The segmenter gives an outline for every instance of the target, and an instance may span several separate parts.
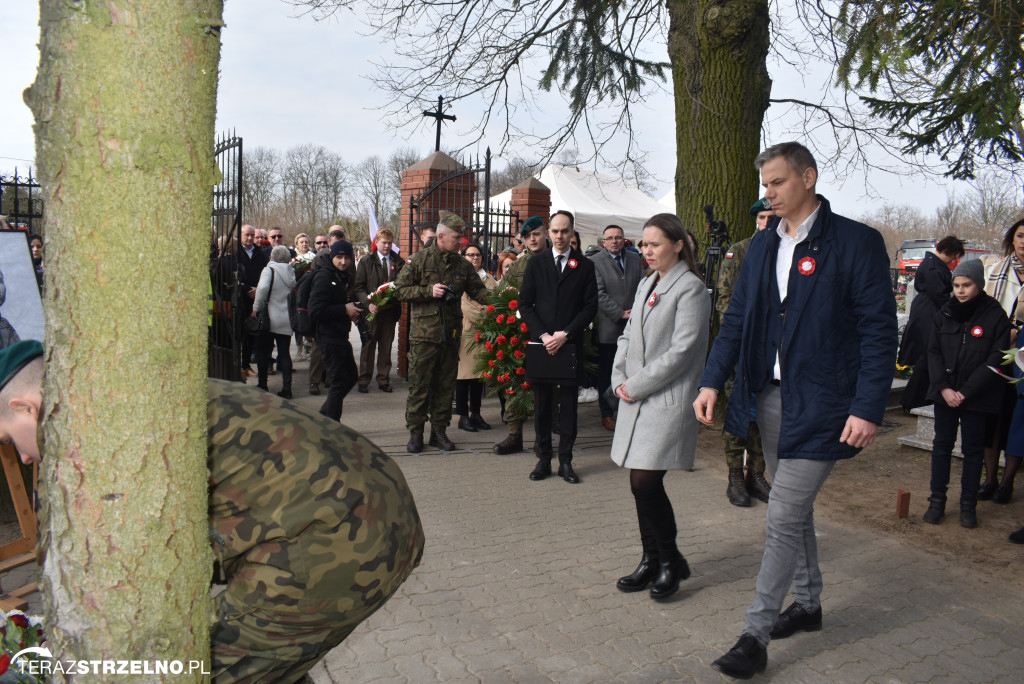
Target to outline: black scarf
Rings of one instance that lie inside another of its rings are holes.
[[[973,316],[979,304],[986,293],[982,292],[977,296],[964,302],[961,302],[952,296],[947,306],[951,317],[958,322],[968,322]]]

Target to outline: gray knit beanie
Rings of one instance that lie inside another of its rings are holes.
[[[972,260],[961,261],[953,272],[952,277],[955,278],[959,276],[966,277],[970,279],[978,286],[979,290],[984,290],[985,283],[983,266],[981,260],[977,259],[970,259]]]

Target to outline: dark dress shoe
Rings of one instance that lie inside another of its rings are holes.
[[[577,474],[573,470],[571,463],[559,464],[558,474],[566,483],[577,484],[581,482],[581,481]]]
[[[410,438],[407,444],[407,452],[410,453],[417,454],[423,451],[424,446],[422,433],[418,432],[410,432]]]
[[[493,452],[498,455],[506,455],[523,451],[522,435],[514,435],[510,434],[502,441],[496,444],[493,448]]]
[[[602,417],[601,422],[606,429],[610,431],[614,431],[616,426],[616,422],[614,418],[610,417]]]
[[[771,639],[781,639],[786,638],[801,630],[810,632],[822,630],[822,612],[820,606],[815,611],[809,611],[798,603],[793,603],[780,614],[770,633]]]
[[[279,392],[276,394],[280,397],[287,399],[292,399],[292,393],[289,388],[288,390],[282,389],[283,390]]]
[[[691,573],[685,558],[677,552],[676,557],[667,561],[658,561],[658,574],[650,591],[651,598],[657,600],[665,600],[676,593],[681,581],[689,578]]]
[[[980,484],[977,494],[977,501],[986,501],[992,499],[998,487],[996,484],[990,484],[987,482]]]
[[[712,667],[722,673],[735,678],[748,679],[758,672],[764,671],[767,666],[767,657],[766,648],[761,647],[754,636],[744,634],[730,651],[712,663]]]
[[[999,504],[1008,504],[1012,497],[1012,487],[999,486],[995,491],[992,498],[992,502]]]
[[[616,583],[616,587],[623,592],[636,592],[646,589],[655,579],[659,571],[659,565],[655,556],[645,552],[642,556],[639,564],[635,570],[629,575],[619,578]]]
[[[479,430],[488,430],[492,429],[490,425],[481,418],[480,414],[471,414],[470,419],[474,426]]]
[[[358,392],[361,393],[368,393],[368,386],[366,385],[359,385],[358,388]]]
[[[457,449],[456,445],[447,437],[444,430],[435,430],[431,432],[431,436],[429,440],[429,444],[438,448],[444,451],[453,451]]]
[[[388,384],[378,384],[380,391],[387,393],[392,393],[393,391],[392,387]]]
[[[1024,544],[1024,526],[1021,529],[1015,532],[1010,534],[1008,538],[1011,543],[1020,544]]]
[[[312,395],[320,395],[320,388],[319,383],[311,383],[309,387],[309,393]]]
[[[478,432],[477,428],[473,422],[469,417],[465,416],[461,416],[458,423],[458,429],[460,429],[469,432]]]
[[[536,466],[529,476],[529,479],[533,481],[540,481],[551,475],[552,471],[551,468],[551,464],[549,460],[539,460]]]

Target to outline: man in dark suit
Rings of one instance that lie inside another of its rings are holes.
[[[608,225],[603,232],[603,250],[592,256],[598,289],[598,304],[600,315],[597,325],[597,344],[599,355],[598,394],[603,426],[612,432],[615,428],[614,409],[603,397],[611,382],[611,376],[618,340],[629,318],[637,287],[643,276],[644,269],[639,255],[624,249],[625,240],[622,228],[616,225]]]
[[[374,320],[368,323],[371,338],[362,343],[358,381],[358,391],[366,394],[374,368],[374,358],[376,350],[377,383],[380,390],[388,393],[392,391],[389,380],[392,347],[395,333],[395,325],[401,315],[401,306],[396,302],[388,308],[382,311],[367,301],[368,296],[385,283],[394,281],[406,262],[391,250],[394,236],[390,230],[381,228],[376,237],[377,250],[362,258],[357,266],[355,280],[355,293],[358,301],[364,303],[370,313],[375,314]]]
[[[240,316],[247,317],[251,315],[257,286],[262,272],[268,263],[268,257],[266,253],[255,245],[256,229],[250,225],[243,225],[241,229],[241,248],[238,255],[238,263],[241,295],[239,305]],[[242,367],[250,377],[257,375],[251,368],[251,360],[255,338],[251,335],[244,335],[242,342]]]
[[[519,310],[528,327],[531,341],[543,344],[549,354],[555,355],[567,344],[576,346],[577,378],[583,374],[583,334],[598,310],[598,296],[594,265],[578,250],[570,248],[570,241],[573,235],[573,215],[566,211],[559,211],[552,215],[549,224],[549,235],[553,250],[536,254],[527,263],[519,299]],[[534,381],[536,449],[539,462],[530,475],[531,480],[542,480],[551,474],[552,444],[551,429],[552,407],[556,383]],[[577,433],[577,382],[562,383],[559,402],[559,475],[568,483],[580,482],[571,465],[573,447]]]

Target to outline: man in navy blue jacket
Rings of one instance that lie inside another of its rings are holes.
[[[693,406],[700,422],[712,424],[714,403],[735,364],[739,364],[724,429],[738,436],[746,436],[750,417],[750,396],[755,395],[766,463],[773,485],[766,513],[766,542],[756,585],[756,599],[746,613],[746,626],[737,644],[712,666],[726,674],[744,679],[766,668],[768,640],[784,638],[799,630],[815,631],[821,628],[821,574],[818,566],[813,515],[814,499],[838,459],[849,458],[871,443],[883,418],[893,376],[897,342],[896,309],[883,239],[876,230],[833,213],[826,198],[815,194],[818,168],[807,148],[792,141],[767,148],[756,159],[766,197],[778,217],[754,237],[741,268],[737,285],[700,381],[701,391]],[[782,604],[791,585],[795,601],[781,614]]]

